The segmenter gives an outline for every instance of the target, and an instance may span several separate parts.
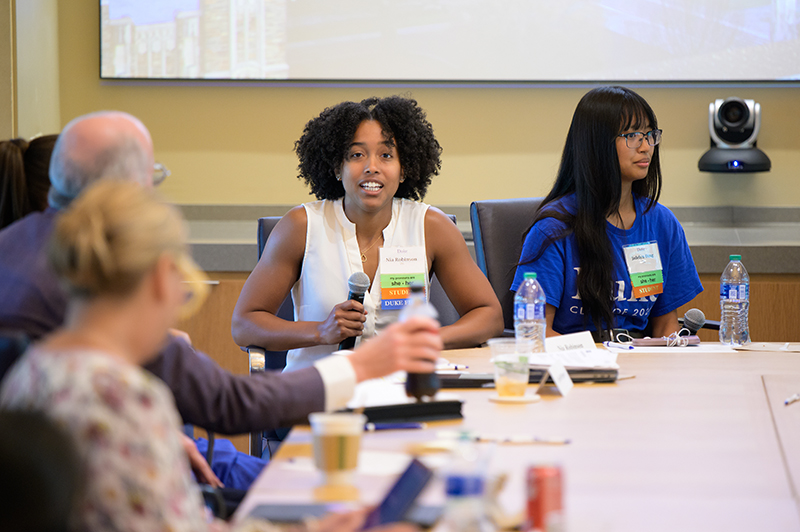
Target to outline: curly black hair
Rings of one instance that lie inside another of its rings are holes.
[[[398,96],[382,98],[372,97],[358,103],[349,101],[327,108],[317,117],[307,123],[301,137],[295,144],[295,150],[300,161],[298,178],[302,178],[318,199],[338,199],[345,195],[344,186],[335,176],[341,168],[358,126],[365,120],[376,120],[381,126],[385,139],[394,140],[405,180],[399,184],[395,197],[417,200],[423,199],[433,175],[438,175],[441,167],[440,157],[442,149],[434,135],[432,126],[415,100]]]

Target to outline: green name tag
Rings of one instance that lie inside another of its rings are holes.
[[[651,271],[631,274],[631,280],[634,287],[638,287],[663,283],[663,279],[662,270]]]
[[[425,273],[397,273],[389,274],[381,274],[380,279],[381,279],[380,284],[382,289],[393,288],[404,288],[409,286],[414,281],[425,282]]]

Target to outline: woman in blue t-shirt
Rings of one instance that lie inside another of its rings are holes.
[[[527,234],[512,288],[517,290],[526,271],[535,271],[547,297],[547,335],[564,334],[586,330],[602,332],[616,327],[641,332],[649,325],[653,337],[668,335],[678,330],[677,309],[694,298],[702,289],[682,228],[672,213],[657,202],[661,188],[659,145],[662,136],[654,112],[643,98],[628,88],[613,86],[593,89],[582,98],[574,113],[554,186],[542,203]]]

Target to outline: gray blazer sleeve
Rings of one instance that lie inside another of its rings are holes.
[[[311,366],[294,372],[267,372],[250,375],[235,375],[223,369],[206,355],[193,349],[182,339],[172,338],[156,359],[144,367],[164,381],[173,392],[178,410],[184,422],[223,434],[235,434],[265,430],[288,426],[307,420],[308,413],[324,410],[325,402],[323,381],[317,369]]]

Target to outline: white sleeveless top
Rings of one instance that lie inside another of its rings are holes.
[[[348,279],[354,272],[363,272],[360,249],[357,242],[355,224],[349,221],[344,212],[342,199],[318,201],[304,204],[308,220],[304,255],[299,279],[291,289],[295,321],[324,321],[334,306],[346,300],[349,294]],[[392,217],[390,223],[383,231],[384,247],[398,247],[425,246],[424,220],[429,204],[394,197],[392,205]],[[311,365],[315,361],[338,350],[338,344],[315,346],[290,350],[287,355],[286,372]],[[370,290],[365,294],[364,303],[367,315],[362,338],[368,338],[375,333],[375,320],[381,301],[380,264]],[[425,275],[426,287],[429,282],[427,270]],[[356,347],[361,342],[358,337]]]

